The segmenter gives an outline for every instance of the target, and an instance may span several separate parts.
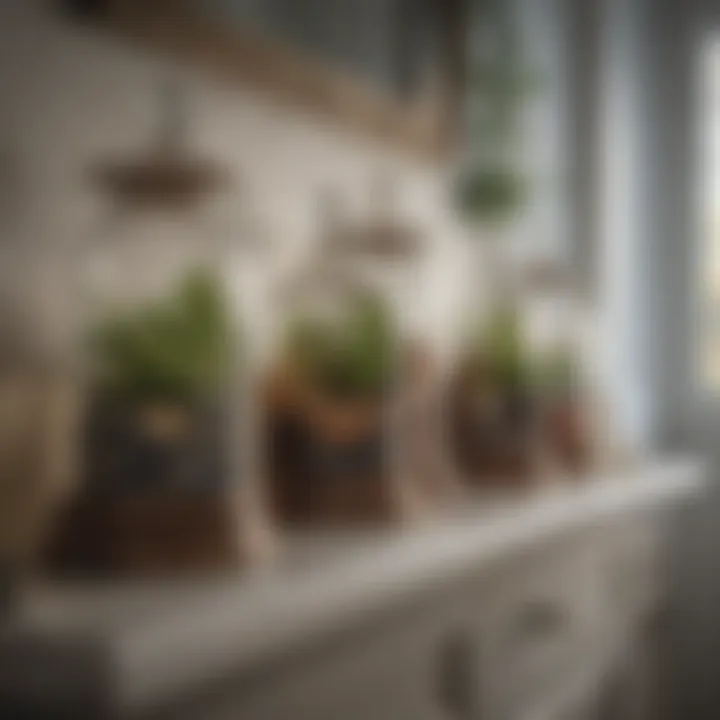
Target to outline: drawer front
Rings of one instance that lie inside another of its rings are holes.
[[[501,720],[525,717],[529,707],[544,703],[544,698],[560,690],[580,668],[596,666],[607,651],[610,610],[607,588],[607,574],[603,569],[604,547],[594,537],[579,542],[547,549],[518,559],[503,577],[497,578],[483,621],[481,640],[483,655],[481,671],[490,690],[486,706],[486,716]]]
[[[537,701],[561,691],[578,669],[593,671],[606,648],[604,623],[608,613],[603,547],[594,541],[563,547],[544,548],[542,552],[518,560],[498,574],[486,574],[442,592],[432,601],[389,615],[368,626],[367,631],[357,633],[290,668],[270,684],[274,692],[243,706],[243,720],[511,720],[523,718],[527,709]]]
[[[618,525],[611,537],[608,538],[608,574],[610,586],[609,590],[616,610],[617,616],[623,618],[626,625],[636,623],[641,616],[650,612],[661,601],[663,592],[663,524],[661,516],[647,515],[637,515]]]
[[[371,720],[464,720],[485,717],[481,708],[477,617],[482,616],[481,589],[485,584],[463,583],[462,587],[428,591],[418,603],[385,614],[368,622],[367,627],[336,638],[325,646],[312,649],[293,660],[286,659],[282,667],[271,668],[227,694],[226,698],[214,697],[212,703],[184,709],[181,720]]]
[[[533,707],[553,706],[548,719],[557,714],[553,705],[556,695],[568,708],[581,707],[603,673],[603,665],[619,635],[615,620],[616,600],[608,567],[613,567],[620,542],[612,531],[588,533],[562,544],[548,545],[535,552],[509,559],[491,573],[485,568],[476,576],[417,592],[418,599],[365,620],[364,625],[261,672],[233,688],[224,698],[213,696],[212,702],[170,717],[185,720],[454,720],[522,720]]]

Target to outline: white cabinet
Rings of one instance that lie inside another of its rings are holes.
[[[317,564],[306,569],[278,567],[265,573],[182,589],[127,588],[133,611],[122,600],[91,591],[58,593],[29,606],[12,633],[0,634],[0,668],[18,668],[18,657],[30,658],[21,672],[0,673],[0,717],[16,706],[28,717],[97,717],[92,711],[126,720],[657,720],[657,674],[652,661],[664,655],[657,618],[662,610],[663,515],[700,488],[696,466],[661,463],[634,477],[564,488],[501,507],[482,508],[422,526],[388,531],[365,538],[333,538],[333,553],[316,553]],[[54,712],[32,714],[39,701]]]
[[[484,656],[483,670],[491,695],[485,708],[490,718],[523,718],[547,705],[557,705],[561,694],[572,694],[575,686],[585,682],[584,674],[602,663],[608,652],[608,609],[603,558],[602,537],[572,537],[568,542],[533,552],[511,564],[487,588],[488,600],[482,620]]]
[[[648,590],[654,567],[654,537],[650,527],[631,521],[599,531],[584,531],[558,542],[506,559],[493,570],[458,578],[440,587],[432,585],[411,600],[367,619],[364,625],[258,676],[257,682],[242,689],[213,711],[203,710],[203,720],[361,720],[625,720],[641,720],[635,715],[598,716],[605,678],[620,673],[630,625],[639,624],[650,604]],[[193,709],[185,717],[200,717]],[[623,698],[617,693],[616,706]]]

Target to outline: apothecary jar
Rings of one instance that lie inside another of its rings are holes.
[[[414,464],[414,433],[425,410],[424,396],[416,369],[412,334],[402,310],[397,268],[419,241],[394,218],[379,212],[361,220],[350,220],[338,212],[337,197],[323,197],[317,241],[308,261],[283,284],[278,308],[284,324],[278,357],[269,384],[268,418],[269,452],[269,481],[275,512],[283,523],[312,525],[390,522],[412,518],[422,513],[427,501]]]
[[[252,387],[248,380],[252,343],[243,306],[247,274],[261,259],[253,250],[259,239],[242,194],[220,166],[174,148],[162,148],[139,160],[101,165],[92,175],[98,198],[98,216],[77,255],[78,347],[86,393],[82,443],[82,485],[61,532],[56,551],[61,565],[103,572],[147,574],[225,568],[263,550],[268,534],[258,483],[257,453],[251,443]]]

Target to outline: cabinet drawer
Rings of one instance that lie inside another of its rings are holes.
[[[482,671],[491,690],[487,711],[490,717],[507,718],[524,717],[526,709],[565,682],[574,671],[584,666],[592,667],[605,652],[609,614],[606,574],[603,570],[603,546],[593,539],[587,538],[580,544],[551,548],[519,559],[503,578],[497,578],[483,621],[481,644],[483,651]]]
[[[323,646],[308,649],[296,658],[290,658],[236,687],[223,698],[213,695],[213,705],[185,709],[182,720],[367,720],[463,720],[469,717],[482,717],[478,643],[478,617],[482,615],[481,590],[484,584],[463,583],[462,587],[428,592],[417,602],[368,621],[366,626],[334,638]]]
[[[607,548],[608,552],[607,567],[609,592],[616,616],[627,625],[631,625],[637,621],[639,617],[650,612],[661,600],[663,588],[662,522],[660,517],[637,516],[619,525],[608,539]]]
[[[493,571],[483,568],[477,575],[407,593],[405,603],[363,620],[362,627],[356,627],[261,670],[233,685],[225,695],[212,694],[212,703],[167,716],[184,720],[451,720],[522,720],[529,709],[551,703],[572,685],[592,690],[618,634],[607,558],[613,558],[619,544],[608,541],[608,532],[590,533],[505,561]],[[570,706],[583,706],[585,691],[568,699]]]

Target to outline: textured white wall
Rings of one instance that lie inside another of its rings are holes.
[[[148,139],[155,120],[155,92],[167,69],[162,60],[118,40],[60,22],[39,0],[4,0],[0,5],[0,144],[14,164],[27,192],[17,194],[8,204],[20,212],[5,212],[0,219],[6,267],[18,265],[18,248],[41,247],[45,263],[40,285],[51,298],[45,305],[59,311],[64,292],[60,266],[69,244],[99,228],[102,216],[101,201],[88,182],[87,173],[97,160],[139,150]],[[422,287],[410,309],[420,327],[441,338],[451,332],[448,321],[463,285],[462,234],[448,209],[441,170],[393,153],[361,136],[348,134],[299,112],[292,112],[239,88],[217,82],[212,77],[190,72],[186,78],[192,113],[192,138],[200,151],[226,164],[232,171],[278,249],[276,263],[294,264],[314,240],[319,196],[330,187],[347,206],[347,212],[358,216],[369,209],[373,183],[380,171],[397,179],[398,213],[425,230],[432,242],[427,272],[423,272]],[[4,198],[15,192],[16,178],[0,189]],[[9,279],[20,277],[13,268]]]
[[[0,267],[4,268],[1,287],[7,297],[17,288],[23,298],[30,286],[48,332],[57,332],[71,299],[68,290],[70,246],[84,238],[101,237],[103,213],[101,200],[88,181],[88,172],[98,160],[133,153],[147,143],[156,121],[156,91],[169,70],[165,60],[119,39],[61,21],[42,0],[3,0],[0,4],[0,166]],[[405,306],[412,324],[438,341],[438,348],[451,348],[462,320],[461,307],[483,281],[469,258],[465,235],[448,203],[447,170],[393,152],[360,135],[352,134],[197,71],[188,71],[185,77],[191,110],[192,138],[199,151],[227,164],[244,191],[237,197],[247,198],[277,248],[274,266],[290,267],[301,261],[317,230],[319,198],[330,188],[340,197],[350,215],[359,216],[368,211],[377,173],[389,173],[397,182],[397,213],[423,229],[430,239],[430,252],[419,280],[420,289]],[[518,242],[527,249],[563,248],[562,137],[558,100],[562,79],[554,13],[560,5],[554,0],[522,3],[529,30],[530,50],[543,83],[530,108],[524,148],[532,183],[532,202],[523,222],[518,223]],[[29,255],[33,281],[20,271],[21,257]]]

